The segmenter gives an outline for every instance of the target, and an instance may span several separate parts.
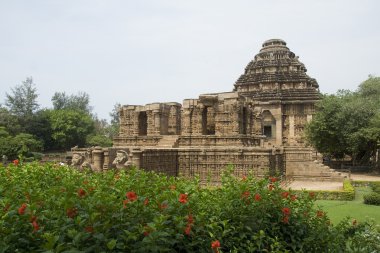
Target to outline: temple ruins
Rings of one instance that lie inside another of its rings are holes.
[[[73,153],[81,156],[97,171],[137,166],[143,169],[166,173],[170,175],[191,177],[198,175],[202,182],[208,181],[219,183],[221,171],[229,165],[233,165],[236,176],[243,176],[251,173],[259,177],[267,175],[281,174],[289,178],[316,180],[335,180],[340,181],[344,178],[338,173],[316,161],[318,156],[311,148],[306,146],[303,135],[305,124],[311,120],[315,111],[315,104],[319,99],[319,87],[317,81],[306,74],[307,70],[305,66],[293,52],[289,50],[285,41],[278,39],[272,39],[264,42],[260,51],[246,67],[243,74],[236,80],[232,91],[219,93],[202,94],[197,98],[185,99],[182,104],[174,102],[162,103],[153,103],[145,105],[123,105],[120,110],[120,134],[114,139],[113,148],[94,148],[90,150],[72,149]]]

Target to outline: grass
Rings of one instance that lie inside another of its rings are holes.
[[[358,221],[364,221],[373,219],[376,225],[380,225],[380,206],[366,205],[363,202],[363,196],[371,192],[370,187],[356,187],[355,190],[355,199],[352,201],[346,201],[324,200],[317,200],[316,205],[321,207],[327,214],[331,220],[333,224],[337,224],[347,216]]]

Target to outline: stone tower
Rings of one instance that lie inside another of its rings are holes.
[[[234,90],[244,97],[258,110],[261,112],[263,120],[262,130],[264,135],[268,138],[268,143],[276,146],[303,145],[303,140],[302,136],[305,124],[311,119],[314,112],[314,104],[319,98],[319,94],[318,85],[315,79],[311,78],[306,74],[307,70],[303,63],[300,62],[298,58],[286,45],[285,41],[278,39],[272,39],[264,42],[260,51],[247,66],[244,73],[239,77],[234,86]]]

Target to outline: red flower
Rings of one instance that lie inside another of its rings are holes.
[[[284,216],[282,220],[283,223],[288,224],[289,224],[289,216]]]
[[[241,197],[242,198],[247,199],[249,197],[250,193],[249,191],[245,191],[245,193],[244,191]]]
[[[158,206],[160,210],[163,210],[167,208],[168,206],[168,204],[166,203],[161,203],[163,204],[159,204]]]
[[[281,193],[282,197],[282,198],[286,199],[287,197],[288,199],[289,193],[290,192],[283,192]]]
[[[179,201],[180,202],[184,204],[188,202],[188,195],[186,194],[180,194]]]
[[[84,197],[86,194],[85,190],[82,188],[80,188],[77,192],[77,193],[79,197]]]
[[[315,196],[315,192],[309,192],[309,196],[310,198],[314,198]]]
[[[211,247],[214,251],[215,252],[219,252],[218,249],[219,247],[220,249],[220,244],[219,240],[214,240],[216,241],[211,242]]]
[[[291,209],[287,207],[283,207],[285,208],[282,208],[282,213],[286,216],[290,215],[291,213]]]
[[[256,193],[254,197],[255,201],[260,201],[261,199],[261,195],[258,193]]]
[[[13,159],[13,164],[16,166],[18,166],[19,162],[18,158],[17,160],[16,158],[14,161]]]
[[[74,206],[74,208],[68,208],[66,211],[67,216],[70,218],[74,218],[77,214],[77,210]]]
[[[246,181],[247,179],[248,178],[244,175],[242,178],[242,181]]]
[[[194,223],[194,219],[192,215],[193,214],[189,214],[187,220],[188,224],[193,224]]]
[[[297,198],[297,196],[295,195],[291,195],[291,201],[295,201]]]
[[[269,184],[268,188],[270,192],[271,191],[274,189],[274,185],[273,184]]]
[[[149,203],[149,199],[147,197],[144,201],[144,205],[147,206]]]
[[[129,201],[130,200],[123,200],[123,208],[126,208],[126,206]]]
[[[317,217],[323,217],[324,216],[324,212],[322,210],[318,210],[317,213]]]
[[[275,177],[270,177],[269,179],[271,183],[277,182],[279,180]]]
[[[137,200],[138,197],[136,193],[132,191],[131,192],[127,192],[126,195],[126,196],[128,199],[129,200],[133,202],[133,201]]]
[[[34,228],[33,232],[37,232],[39,230],[39,226],[36,220],[35,219],[32,223],[33,228]]]
[[[144,236],[148,236],[151,232],[152,230],[153,229],[148,226],[145,226],[144,229],[144,233],[143,231]]]
[[[86,228],[85,226],[85,231],[89,233],[93,233],[94,232],[94,228],[91,226],[87,226]]]
[[[25,212],[26,207],[27,209],[27,204],[25,203],[23,203],[18,210],[19,215],[23,215]]]
[[[185,229],[184,228],[184,232],[186,235],[190,235],[191,231],[191,225],[189,224],[188,223]]]
[[[176,190],[176,186],[174,185],[170,185],[170,187],[169,187],[172,191]]]

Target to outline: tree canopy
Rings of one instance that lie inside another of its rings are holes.
[[[317,105],[317,112],[312,120],[306,129],[306,136],[311,145],[315,147],[321,153],[332,156],[336,158],[342,158],[349,155],[355,163],[359,163],[367,164],[373,160],[380,143],[380,78],[371,76],[367,80],[363,82],[355,92],[348,91],[344,90],[332,95],[324,95]]]
[[[80,92],[79,91],[77,95],[71,94],[73,95],[68,95],[64,92],[55,92],[55,93],[52,98],[53,108],[55,110],[67,109],[72,110],[76,110],[84,112],[88,114],[90,114],[92,110],[92,108],[90,105],[90,98],[88,94],[84,92]]]
[[[28,77],[25,81],[23,81],[21,85],[18,85],[11,89],[11,94],[6,93],[5,105],[9,108],[10,112],[15,115],[25,117],[31,116],[39,108],[39,104],[37,102],[37,96],[38,98],[37,90],[33,81],[32,77]]]

